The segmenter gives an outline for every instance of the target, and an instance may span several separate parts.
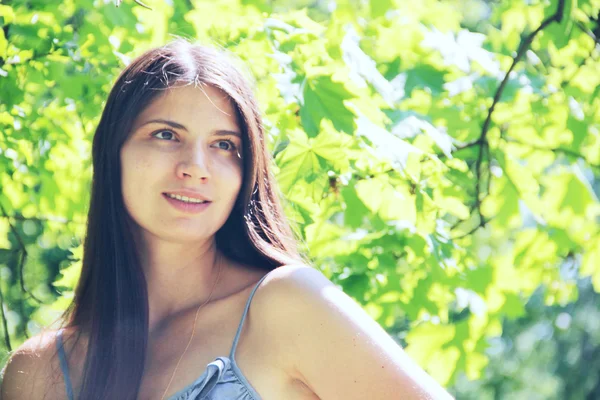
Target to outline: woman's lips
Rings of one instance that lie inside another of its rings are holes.
[[[172,206],[181,211],[192,214],[196,214],[202,212],[211,204],[210,200],[203,203],[190,203],[175,199],[170,197],[163,193],[163,196]]]

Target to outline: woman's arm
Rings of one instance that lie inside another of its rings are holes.
[[[352,299],[341,291],[317,270],[304,266],[286,266],[272,273],[261,296],[261,320],[270,325],[279,339],[285,342],[288,349],[290,375],[303,382],[322,400],[351,399],[427,399],[444,400],[452,398],[443,388],[406,355],[400,346]]]

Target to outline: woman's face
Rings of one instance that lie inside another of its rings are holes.
[[[226,221],[233,208],[242,184],[242,132],[237,121],[235,110],[229,98],[221,91],[212,87],[205,87],[203,91],[192,86],[172,88],[150,104],[135,120],[129,137],[121,149],[122,189],[125,206],[133,221],[139,226],[144,237],[153,236],[170,241],[195,241],[212,237]]]

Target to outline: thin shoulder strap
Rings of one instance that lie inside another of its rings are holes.
[[[262,282],[273,270],[271,270],[264,275],[255,286],[250,294],[248,299],[236,333],[231,349],[229,358],[235,362],[234,356],[242,329],[253,297],[255,293],[259,286]]]
[[[66,356],[64,349],[63,342],[63,329],[61,329],[57,332],[56,339],[56,343],[60,364],[61,369],[63,374],[68,400],[74,400],[73,393],[68,367]]]

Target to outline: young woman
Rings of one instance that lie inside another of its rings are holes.
[[[29,339],[12,356],[6,368],[0,397],[4,400],[69,399],[150,399],[193,400],[324,399],[447,399],[451,396],[406,356],[400,347],[352,300],[315,269],[307,266],[298,252],[278,198],[275,182],[271,174],[260,113],[248,82],[224,53],[179,40],[141,55],[123,71],[111,91],[93,140],[93,180],[81,277],[64,328]]]

